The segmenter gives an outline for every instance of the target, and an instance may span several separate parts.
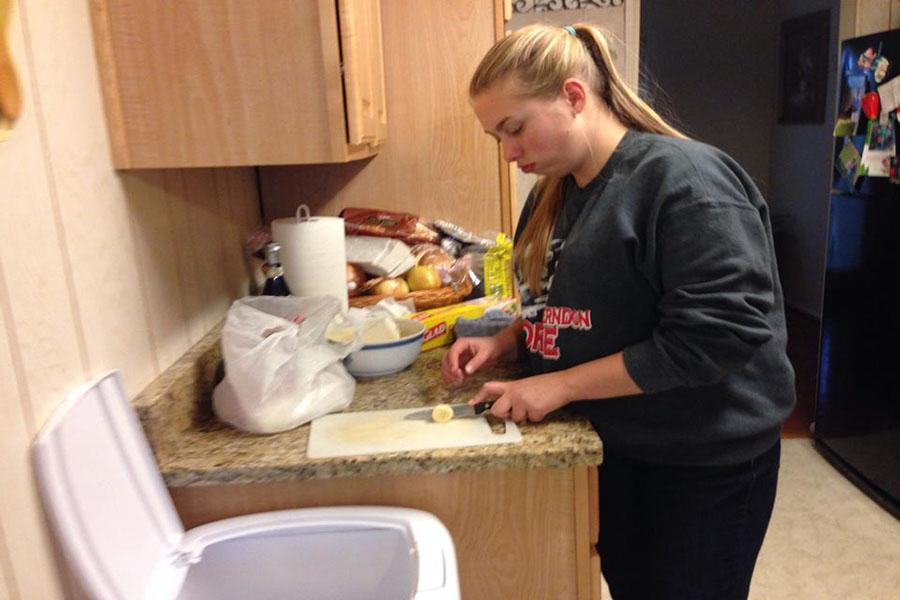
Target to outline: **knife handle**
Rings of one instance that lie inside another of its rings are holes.
[[[490,409],[494,403],[494,399],[489,401],[486,401],[474,404],[474,413],[477,415],[482,413]]]

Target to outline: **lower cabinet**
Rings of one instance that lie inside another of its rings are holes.
[[[466,600],[549,598],[556,600],[598,600],[600,596],[600,565],[595,546],[598,534],[598,487],[596,466],[579,466],[574,468],[464,471],[455,473],[342,478],[281,482],[169,488],[186,529],[222,518],[265,511],[307,507],[351,505],[390,505],[424,510],[437,516],[450,531],[456,549],[462,598]]]

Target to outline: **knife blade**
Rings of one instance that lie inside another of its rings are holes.
[[[495,401],[491,400],[470,405],[466,403],[446,405],[452,412],[452,418],[465,418],[478,416],[491,408]],[[433,421],[432,415],[435,407],[429,408],[406,415],[404,419],[413,420],[424,420]]]

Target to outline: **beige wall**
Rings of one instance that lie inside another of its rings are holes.
[[[900,0],[840,0],[840,40],[863,36],[900,27]]]
[[[121,174],[111,170],[86,0],[28,0],[13,7],[9,41],[24,93],[24,113],[7,141],[0,143],[0,491],[0,600],[59,598],[64,596],[33,482],[28,455],[30,441],[70,388],[113,367],[122,370],[129,394],[138,392],[222,317],[231,299],[245,293],[247,279],[240,253],[241,237],[260,222],[252,169],[160,171]]]

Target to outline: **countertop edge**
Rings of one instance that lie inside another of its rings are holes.
[[[472,471],[519,469],[563,469],[579,467],[598,467],[602,462],[602,452],[574,456],[569,453],[560,453],[556,456],[526,457],[497,457],[492,459],[489,467],[472,468],[471,460],[454,463],[441,459],[424,459],[413,456],[396,457],[392,456],[383,461],[366,463],[360,470],[355,472],[344,463],[267,467],[219,468],[206,470],[174,469],[168,470],[163,479],[169,488],[238,484],[271,483],[377,477],[382,476],[422,476]]]

